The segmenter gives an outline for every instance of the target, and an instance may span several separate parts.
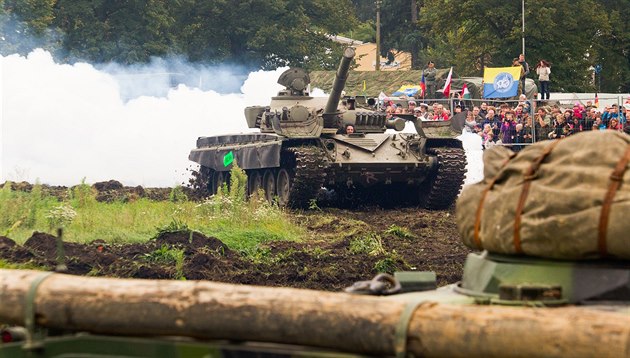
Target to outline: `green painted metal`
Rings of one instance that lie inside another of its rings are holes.
[[[346,358],[363,357],[356,355],[327,351],[322,349],[274,344],[259,344],[251,343],[237,344],[223,341],[213,342],[203,342],[180,337],[166,338],[149,338],[101,336],[86,334],[78,334],[56,337],[50,337],[44,340],[37,350],[25,349],[23,342],[7,344],[0,344],[0,358],[69,358],[73,357],[92,358],[211,358],[234,357],[299,357],[330,358],[335,357]]]

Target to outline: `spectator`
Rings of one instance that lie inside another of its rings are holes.
[[[486,102],[482,102],[480,107],[479,114],[482,118],[485,118],[487,114],[487,109],[488,106]]]
[[[528,64],[525,60],[525,56],[524,54],[520,54],[518,58],[518,63],[522,66],[523,70],[521,73],[521,79],[520,77],[521,85],[521,93],[526,94],[526,87],[525,89],[526,79],[527,75],[530,73],[530,69]]]
[[[465,128],[468,132],[475,133],[477,133],[481,131],[481,129],[475,119],[473,112],[469,111],[467,111],[466,115]]]
[[[522,111],[531,114],[531,107],[532,109],[531,103],[528,99],[527,101],[527,97],[525,94],[521,94],[519,97],[519,101],[518,106],[519,104],[522,108]]]
[[[514,144],[517,144],[513,146],[512,145],[512,150],[516,152],[518,152],[523,148],[522,145],[525,141],[525,134],[524,127],[522,123],[517,123],[515,126],[514,140]]]
[[[523,120],[524,124],[523,129],[523,143],[532,143],[533,141],[533,134],[532,117],[527,114],[526,114]]]
[[[354,133],[355,131],[354,132],[354,127],[351,125],[347,125],[345,129],[346,134],[348,134],[349,135]]]
[[[551,117],[545,108],[540,107],[535,117],[534,127],[534,131],[536,135],[536,140],[540,141],[548,139],[548,136],[551,130]]]
[[[541,91],[541,100],[549,100],[550,98],[549,86],[550,82],[550,74],[551,72],[550,67],[550,63],[545,60],[540,60],[536,67],[536,71],[540,85]]]
[[[621,111],[619,116],[620,120],[620,124],[624,127],[628,120],[628,116],[630,115],[630,103],[626,103],[621,107]]]
[[[506,112],[504,119],[501,126],[500,138],[503,144],[509,144],[513,143],[515,129],[514,112]]]
[[[445,111],[443,106],[442,104],[438,104],[432,118],[434,120],[447,120],[449,119],[449,115],[448,112]]]
[[[565,126],[567,126],[566,117],[562,114],[557,114],[555,118],[554,125],[553,129],[549,132],[548,137],[551,139],[556,139],[563,138],[566,136],[564,130]]]
[[[435,64],[431,61],[429,61],[426,68],[423,71],[423,75],[424,75],[427,92],[427,98],[434,99],[436,96],[436,83],[437,69],[435,68]]]
[[[609,126],[606,128],[610,130],[614,130],[618,131],[622,129],[623,128],[621,124],[619,123],[619,119],[617,118],[611,118],[611,119],[609,123]]]
[[[480,107],[474,106],[472,112],[476,122],[480,125],[483,121],[483,117],[481,115]]]
[[[582,131],[588,131],[592,130],[593,126],[594,123],[596,118],[597,110],[596,108],[591,108],[587,113],[585,118],[583,119],[582,126]]]
[[[408,108],[406,112],[407,113],[414,113],[414,109],[416,108],[416,102],[412,100],[411,99],[408,103]]]
[[[483,130],[479,133],[482,139],[482,147],[485,149],[492,144],[493,144],[493,132],[491,127],[490,124],[484,124]]]
[[[493,108],[489,108],[487,113],[486,118],[483,123],[485,128],[485,124],[489,124],[493,132],[494,138],[496,139],[499,137],[501,125],[501,121],[498,116],[495,115],[495,112]]]
[[[429,120],[429,117],[430,115],[428,111],[429,107],[428,104],[424,103],[421,103],[419,107],[420,112],[418,118],[420,118],[422,120]]]
[[[524,66],[519,62],[519,58],[514,58],[512,64],[513,67],[519,66],[520,68],[520,76],[521,86],[519,86],[519,89],[518,94],[520,94],[518,95],[525,94],[525,84],[524,86],[525,80],[525,75],[526,77]]]

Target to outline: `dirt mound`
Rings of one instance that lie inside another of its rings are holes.
[[[371,208],[363,211],[352,211],[337,209],[290,213],[294,220],[309,230],[311,238],[302,242],[271,242],[260,245],[257,252],[250,256],[231,250],[218,239],[195,232],[166,232],[144,243],[110,244],[98,239],[86,244],[64,242],[65,260],[68,274],[138,278],[209,280],[223,282],[275,286],[285,286],[337,291],[357,281],[372,278],[377,272],[403,270],[436,271],[439,285],[460,281],[464,258],[469,252],[460,241],[451,211],[438,212],[415,209],[385,210]],[[35,233],[22,245],[16,245],[10,238],[0,238],[0,258],[17,263],[27,263],[50,270],[57,266],[57,245],[55,236],[44,233]]]
[[[123,188],[123,184],[118,181],[114,180],[108,180],[110,181],[98,182],[95,183],[91,186],[94,188],[99,192],[124,189]]]
[[[16,244],[13,240],[7,237],[1,236],[0,237],[0,250],[14,247]]]
[[[220,251],[227,253],[231,251],[224,243],[217,239],[212,237],[208,237],[198,232],[192,231],[188,232],[182,231],[177,232],[168,232],[160,234],[155,240],[155,243],[159,246],[166,245],[172,247],[182,248],[191,252],[202,249],[216,251]]]

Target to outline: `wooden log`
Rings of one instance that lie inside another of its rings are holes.
[[[195,281],[140,280],[79,277],[54,273],[42,282],[35,298],[36,321],[40,326],[109,334],[145,336],[156,335],[177,335],[208,339],[224,339],[281,343],[330,348],[343,351],[379,355],[394,355],[395,329],[406,304],[405,300],[286,288],[274,288]],[[408,350],[416,356],[471,356],[504,357],[510,356],[545,357],[628,357],[630,353],[630,314],[607,312],[575,307],[549,308],[522,308],[487,306],[460,306],[426,302],[422,304],[412,316],[408,333]],[[0,270],[0,322],[23,325],[27,293],[32,282],[43,273],[35,271]]]

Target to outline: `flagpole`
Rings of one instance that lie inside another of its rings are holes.
[[[525,55],[525,0],[522,0],[522,54]]]

